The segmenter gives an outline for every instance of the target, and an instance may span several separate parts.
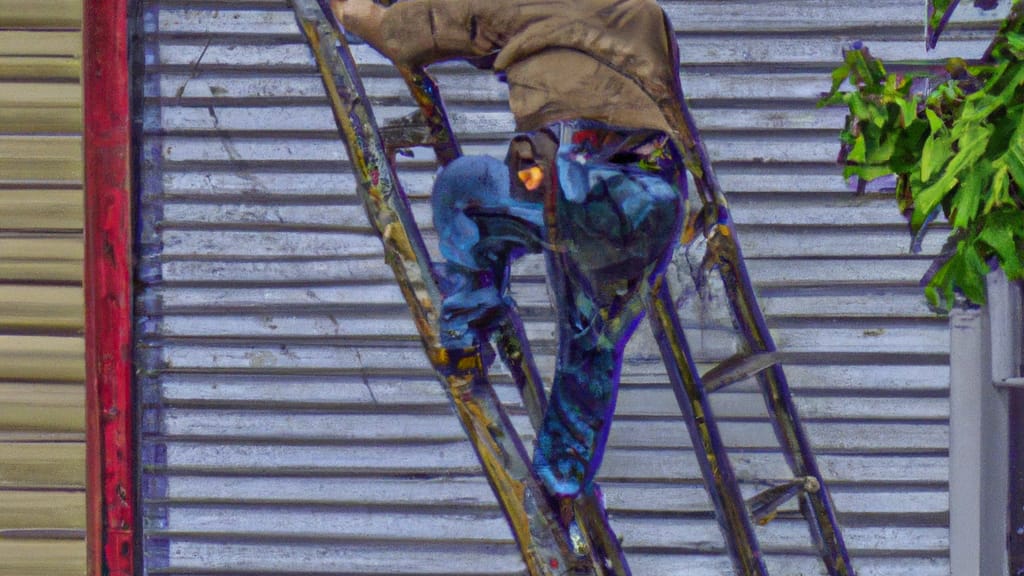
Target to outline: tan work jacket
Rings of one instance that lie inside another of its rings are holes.
[[[680,110],[681,91],[678,87],[677,50],[667,18],[655,0],[406,0],[387,9],[378,32],[385,52],[399,63],[422,65],[452,58],[482,56],[496,53],[493,69],[506,75],[509,88],[510,107],[520,131],[534,130],[559,120],[590,119],[628,128],[651,128],[671,132],[665,113]]]

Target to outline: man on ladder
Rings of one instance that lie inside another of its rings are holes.
[[[550,0],[543,2],[479,0],[410,0],[385,8],[369,0],[332,0],[332,8],[343,25],[399,65],[416,66],[453,58],[467,58],[494,71],[508,84],[510,105],[520,133],[512,141],[505,164],[489,157],[461,157],[439,174],[433,192],[434,218],[446,264],[438,269],[445,298],[442,307],[442,342],[452,355],[477,353],[513,304],[508,294],[509,264],[518,254],[545,252],[558,315],[558,360],[550,399],[537,440],[532,464],[574,542],[580,542],[572,516],[572,499],[592,492],[614,410],[623,347],[641,317],[651,283],[663,270],[676,245],[685,215],[686,174],[663,110],[682,108],[677,49],[669,22],[655,0]]]

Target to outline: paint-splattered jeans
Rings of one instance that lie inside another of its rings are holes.
[[[686,183],[679,155],[662,132],[618,129],[588,120],[550,126],[558,141],[554,174],[540,198],[512,198],[508,166],[490,157],[462,157],[440,173],[433,190],[434,218],[446,264],[440,268],[443,293],[442,332],[445,346],[456,348],[474,346],[488,337],[512,302],[507,292],[509,263],[520,254],[544,252],[558,316],[558,357],[550,399],[534,452],[534,468],[551,495],[572,497],[590,489],[601,462],[614,410],[624,346],[643,313],[643,300],[653,278],[663,270],[676,243],[683,218]]]

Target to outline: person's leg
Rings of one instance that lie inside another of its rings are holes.
[[[568,278],[564,278],[563,290],[556,288],[560,314],[558,359],[548,407],[538,437],[533,461],[535,470],[553,497],[572,498],[583,492],[589,493],[601,462],[615,407],[617,388],[622,363],[621,352],[643,310],[633,302],[621,307],[618,316],[608,317],[609,308],[602,308]]]
[[[440,250],[447,262],[435,266],[444,299],[441,308],[441,344],[448,348],[469,348],[480,344],[501,319],[507,306],[512,305],[507,293],[508,269],[510,261],[523,252],[540,252],[541,205],[513,200],[509,195],[509,176],[507,167],[496,159],[480,156],[467,156],[455,160],[440,173],[435,183],[432,198],[435,227],[439,235]]]
[[[552,497],[569,498],[591,490],[601,462],[611,424],[622,361],[622,350],[643,313],[643,304],[651,279],[663,270],[675,247],[682,218],[685,186],[670,167],[665,170],[634,150],[583,149],[587,142],[579,138],[566,138],[564,132],[557,159],[560,188],[550,242],[557,248],[549,254],[549,273],[559,314],[559,354],[549,407],[538,436],[533,465]],[[608,133],[598,133],[601,142],[608,143]],[[642,140],[640,150],[651,148]],[[618,162],[623,156],[633,162]]]

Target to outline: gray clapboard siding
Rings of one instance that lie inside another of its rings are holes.
[[[219,439],[236,441],[313,440],[335,443],[392,443],[414,438],[432,442],[461,440],[463,433],[457,422],[452,423],[449,414],[393,414],[386,412],[353,414],[323,411],[309,412],[275,410],[268,415],[265,411],[209,408],[169,408],[164,411],[159,433],[168,436],[185,436],[195,439]],[[930,425],[922,421],[912,423],[837,423],[831,420],[827,422],[808,421],[808,429],[818,440],[818,449],[831,451],[892,452],[923,450],[942,451],[949,444],[946,426],[940,421]],[[687,448],[687,440],[677,419],[665,416],[659,419],[630,417],[628,411],[622,411],[609,445],[620,447]],[[730,446],[765,449],[775,447],[770,425],[749,421],[751,412],[742,411],[738,421],[730,421],[729,405],[720,410],[723,436]],[[916,414],[899,414],[902,418],[943,419],[940,401],[930,410],[921,410]],[[837,402],[811,402],[810,417],[831,412]],[[522,415],[512,417],[517,427],[526,428]],[[729,398],[740,404],[754,398]],[[868,406],[881,404],[884,400],[872,402],[862,401]]]
[[[467,572],[444,562],[440,550],[417,546],[381,548],[355,545],[233,543],[220,545],[183,539],[169,547],[169,556],[192,575],[202,576],[248,574],[265,566],[276,574],[288,570],[305,574],[330,573],[379,574],[412,573],[446,575],[476,575],[482,572]],[[672,574],[684,569],[687,576],[720,576],[729,572],[731,565],[721,554],[697,551],[688,555],[685,566],[681,566],[676,557],[642,552],[631,555],[631,566],[637,574]],[[945,576],[949,574],[948,561],[941,559],[919,561],[903,558],[867,558],[858,564],[859,573],[868,576]],[[814,558],[787,554],[770,557],[766,563],[773,574],[815,574],[817,569]],[[522,573],[514,570],[501,570],[502,561],[511,562],[514,558],[513,554],[452,548],[452,554],[466,559],[466,564],[479,563],[498,565],[484,573],[500,575]],[[265,555],[269,558],[265,564],[254,562],[253,557]],[[392,567],[383,571],[378,568],[383,565]],[[160,573],[173,573],[162,569]]]
[[[333,138],[314,134],[298,136],[294,135],[265,137],[237,136],[217,132],[214,137],[184,136],[168,136],[163,139],[163,154],[169,168],[183,165],[212,168],[222,166],[227,163],[296,169],[343,169],[347,167],[347,156],[342,146]],[[769,164],[802,163],[834,165],[836,155],[833,149],[833,133],[823,132],[819,135],[809,136],[780,133],[768,135],[756,135],[721,133],[708,133],[705,138],[709,154],[721,159],[720,163]],[[466,142],[463,147],[466,154],[490,155],[504,157],[507,142]],[[433,152],[417,150],[414,158],[399,157],[398,166],[430,170],[434,163]]]
[[[390,537],[408,543],[430,543],[442,539],[468,544],[500,544],[508,531],[504,518],[497,511],[449,513],[435,511],[373,516],[359,510],[339,510],[318,506],[284,506],[267,535],[276,540],[307,540],[357,543]],[[720,532],[714,520],[706,518],[665,517],[659,518],[629,516],[619,521],[628,530],[632,547],[678,549],[721,553],[723,547]],[[173,506],[167,521],[179,527],[177,531],[153,531],[155,535],[170,537],[201,533],[216,533],[220,538],[233,539],[246,534],[249,526],[261,520],[260,510],[241,506],[222,506],[214,504]],[[940,551],[948,547],[945,530],[925,527],[906,528],[900,533],[893,529],[849,527],[844,535],[851,550],[873,550],[894,537],[904,551],[924,549]],[[762,542],[766,551],[809,551],[805,526],[802,521],[782,519],[766,530]]]
[[[330,202],[319,201],[301,205],[280,205],[272,198],[251,195],[233,202],[212,200],[203,202],[193,199],[171,200],[164,205],[163,222],[166,227],[191,228],[215,226],[220,229],[243,228],[266,228],[278,230],[293,228],[345,231],[367,230],[365,209],[361,206],[344,203],[338,200]],[[892,227],[893,207],[890,199],[873,197],[851,199],[839,197],[820,200],[800,197],[789,199],[792,208],[784,215],[771,210],[780,195],[773,199],[760,195],[740,195],[730,206],[736,218],[742,218],[746,226],[792,226],[795,221],[804,227],[846,225]],[[418,200],[412,204],[413,214],[420,220],[430,222],[431,205],[427,202]],[[423,230],[433,230],[429,224]]]
[[[749,32],[764,28],[777,32],[846,32],[866,28],[876,28],[881,21],[891,27],[920,28],[921,16],[905,3],[894,0],[875,2],[869,11],[861,6],[840,0],[829,0],[812,3],[790,0],[778,2],[753,10],[745,2],[716,2],[702,1],[666,3],[665,9],[675,28],[686,33],[707,32]],[[281,2],[265,2],[270,10],[254,10],[251,2],[224,2],[231,7],[246,5],[244,9],[222,9],[213,14],[207,11],[188,8],[186,2],[161,12],[159,26],[162,33],[184,35],[229,34],[235,37],[262,36],[299,37],[291,14],[284,10]],[[991,13],[966,11],[957,17],[961,30],[979,27],[986,32],[996,16]],[[708,18],[709,13],[715,14],[715,18]]]
[[[158,334],[152,334],[144,328],[139,335],[144,337],[156,335],[168,338],[203,338],[252,342],[279,340],[334,342],[388,341],[416,342],[418,335],[411,320],[396,316],[385,320],[376,316],[348,314],[341,319],[314,315],[310,317],[264,314],[253,316],[236,313],[225,318],[186,315],[163,318]],[[903,326],[892,320],[876,321],[835,320],[830,328],[795,326],[778,323],[775,331],[779,340],[785,341],[787,350],[797,352],[822,346],[827,350],[842,350],[862,346],[864,351],[880,351],[895,346],[905,352],[941,353],[948,348],[948,337],[941,323],[912,321]],[[553,346],[556,326],[549,320],[529,322],[526,335],[542,349]],[[719,345],[725,347],[729,341],[723,341]],[[840,322],[853,325],[845,327]]]
[[[328,193],[339,201],[346,198],[354,198],[351,174],[328,172],[274,172],[258,167],[246,170],[244,174],[213,171],[189,171],[187,166],[177,166],[175,171],[164,171],[160,183],[167,198],[190,198],[215,200],[225,198],[270,198],[296,201],[305,198],[318,198]],[[786,167],[791,172],[782,174],[779,168],[770,166],[750,167],[728,165],[719,170],[721,183],[737,193],[773,193],[812,194],[849,193],[850,189],[841,178],[836,178],[835,166],[812,166],[802,165]],[[427,172],[399,174],[401,182],[410,184],[410,196],[416,198],[428,194],[432,173]],[[793,188],[794,177],[801,183],[800,187]]]
[[[681,570],[688,576],[719,576],[730,573],[731,567],[724,558],[702,554],[692,554],[687,556],[687,562],[683,567],[671,556],[647,554],[635,554],[630,557],[631,567],[635,573],[648,574],[674,574]],[[919,560],[902,558],[873,558],[868,556],[858,560],[856,567],[859,575],[866,576],[949,576],[949,561],[942,559]],[[813,558],[788,555],[777,555],[766,558],[766,563],[769,573],[803,575],[820,574],[819,569]]]
[[[447,401],[443,392],[425,371],[400,373],[396,370],[390,375],[358,373],[353,374],[283,373],[274,375],[258,374],[218,374],[215,382],[211,381],[211,371],[163,375],[158,392],[164,405],[233,407],[238,408],[262,407],[267,409],[336,407],[368,410],[364,406],[371,405],[380,410],[390,407],[444,407]],[[889,366],[888,381],[880,383],[867,378],[871,370],[862,366],[794,366],[788,371],[799,393],[798,399],[804,412],[812,410],[817,398],[858,398],[843,404],[844,414],[866,419],[870,416],[880,417],[877,411],[865,413],[863,398],[875,398],[873,410],[881,407],[902,409],[923,405],[942,413],[945,370],[943,366]],[[634,363],[631,381],[624,383],[618,406],[620,411],[638,416],[674,416],[671,392],[657,384],[645,384]],[[496,370],[493,378],[499,394],[506,404],[517,408],[518,400],[506,377]],[[886,401],[897,395],[913,395],[919,399],[913,403]],[[728,390],[750,392],[752,385],[739,383]],[[828,411],[820,410],[818,417],[834,417],[831,406]]]
[[[818,64],[828,57],[840,58],[844,44],[863,39],[865,35],[819,36],[819,40],[829,40],[829,45],[823,50],[821,44],[800,39],[767,35],[738,36],[730,34],[692,36],[683,28],[678,30],[680,38],[680,56],[682,65],[703,66],[742,64],[748,65],[785,64]],[[283,39],[276,37],[252,40],[243,44],[235,35],[212,31],[208,35],[216,41],[198,43],[192,38],[169,37],[161,42],[160,64],[170,69],[185,68],[195,71],[230,68],[240,66],[264,67],[270,71],[294,71],[304,69],[308,63],[308,49],[298,37]],[[931,58],[946,58],[984,52],[991,38],[988,30],[972,34],[962,34],[959,42],[947,41],[931,53],[925,52],[924,43],[915,38],[897,40],[882,38],[869,42],[873,54],[886,60],[921,60]],[[353,46],[353,55],[366,65],[388,66],[389,62],[366,45]]]
[[[165,125],[179,125],[179,129],[191,134],[202,133],[216,130],[221,134],[240,135],[248,133],[259,134],[271,133],[280,136],[291,134],[314,135],[335,135],[333,118],[323,116],[322,111],[312,107],[307,107],[298,102],[290,106],[274,106],[268,112],[277,112],[287,114],[283,118],[263,126],[259,124],[257,108],[245,107],[246,101],[240,102],[241,106],[230,106],[231,100],[224,100],[217,103],[229,105],[198,113],[186,107],[168,108],[168,115],[164,121]],[[494,132],[514,131],[514,123],[511,117],[501,111],[497,102],[478,110],[470,110],[450,116],[454,126],[485,125]],[[415,110],[415,105],[392,103],[374,114],[383,122],[406,115]],[[390,99],[383,92],[375,101],[382,102]],[[289,119],[292,113],[298,114],[288,122],[281,122],[282,119]],[[386,79],[373,79],[379,84]],[[388,86],[398,86],[387,81]]]
[[[359,258],[376,256],[380,240],[367,231],[331,231],[282,229],[278,230],[235,230],[216,228],[184,229],[169,228],[163,233],[165,256],[169,259],[242,259],[287,261],[313,257],[328,258],[339,254]],[[863,255],[873,257],[894,257],[907,254],[909,250],[905,227],[893,226],[885,228],[862,227],[811,229],[797,225],[791,228],[780,226],[757,227],[739,225],[738,229],[743,241],[744,254],[752,258],[815,258],[848,256],[848,246],[855,245],[863,248]],[[924,249],[933,254],[945,241],[939,234],[929,234],[924,241]],[[836,242],[826,243],[807,242],[809,238],[815,238],[825,234]],[[425,240],[436,245],[437,239],[432,230],[425,230],[423,234]]]
[[[426,380],[422,385],[422,391],[409,397],[396,395],[393,391],[401,385],[385,377],[353,378],[335,377],[326,382],[308,382],[313,377],[283,376],[275,378],[223,378],[225,384],[205,390],[194,382],[203,377],[197,376],[170,378],[161,389],[164,406],[213,409],[285,409],[283,405],[290,404],[293,409],[355,409],[362,403],[373,403],[373,412],[389,411],[397,418],[389,408],[421,406],[444,407],[444,396],[429,388]],[[905,419],[921,421],[926,420],[943,421],[949,416],[946,398],[922,398],[912,403],[893,402],[891,397],[882,395],[885,391],[863,392],[854,403],[847,400],[853,392],[807,389],[796,402],[809,425],[818,420],[826,420],[831,422],[864,420],[863,425],[877,426]],[[676,415],[670,401],[670,393],[662,388],[638,383],[625,383],[623,387],[618,413],[624,417],[653,417],[672,418]],[[713,403],[722,419],[751,419],[761,407],[751,384],[740,383],[727,393],[718,394]],[[277,395],[273,394],[271,381],[280,383],[281,389]],[[370,437],[379,432],[375,427],[364,432]],[[413,378],[395,376],[392,380],[409,380]],[[503,384],[499,373],[496,377],[498,386]],[[211,422],[214,427],[224,424]],[[289,402],[288,398],[302,396]],[[370,408],[360,408],[367,413]]]
[[[146,88],[146,96],[173,104],[227,104],[238,105],[248,98],[259,98],[259,104],[288,105],[310,104],[311,99],[325,96],[323,86],[318,77],[290,72],[267,73],[264,77],[238,77],[226,71],[210,71],[198,76],[173,70],[163,75],[161,85]],[[712,72],[683,70],[687,98],[694,103],[695,113],[714,102],[770,100],[783,105],[816,99],[823,90],[819,73],[792,71],[770,74],[755,69],[744,74],[728,68]],[[507,95],[507,87],[495,86],[490,78],[468,73],[467,69],[438,64],[434,75],[441,80],[448,79],[447,97],[475,104],[496,102]],[[404,103],[408,108],[415,105],[405,93],[403,80],[396,78],[375,78],[366,85],[368,96],[375,102]],[[452,112],[456,118],[460,112]]]
[[[167,284],[181,287],[218,286],[249,288],[255,283],[285,287],[296,278],[302,278],[305,286],[344,285],[360,282],[374,286],[393,281],[393,276],[382,259],[374,257],[364,258],[308,258],[287,262],[206,258],[162,262],[162,278]],[[873,301],[883,296],[875,288],[915,287],[930,264],[926,257],[877,257],[857,258],[846,254],[847,258],[816,258],[812,260],[783,260],[746,257],[751,276],[758,278],[758,286],[782,289],[796,287],[811,289],[848,286],[851,293],[872,296],[862,305],[869,310]],[[538,259],[525,258],[512,268],[532,278],[543,272],[543,262]]]
[[[493,508],[493,495],[483,478],[414,479],[345,477],[339,478],[306,478],[207,476],[174,475],[168,478],[165,500],[151,500],[155,503],[176,503],[187,505],[219,504],[302,506],[323,506],[340,509],[348,507],[385,506],[400,498],[411,508],[427,511],[487,509]],[[604,486],[609,507],[621,513],[705,516],[708,505],[707,494],[700,485],[676,483],[649,484],[641,486],[626,483],[606,482]],[[838,486],[832,491],[837,504],[847,508],[856,507],[863,516],[891,516],[901,500],[912,504],[918,517],[943,514],[949,509],[944,490],[926,487],[896,489],[880,486],[868,491],[858,487]],[[789,512],[796,508],[790,504],[785,510]]]
[[[309,52],[283,0],[175,0],[148,5],[144,120],[146,161],[142,194],[143,288],[138,297],[147,572],[151,574],[521,574],[523,568],[499,511],[425,357],[364,215]],[[795,398],[835,497],[858,571],[863,576],[948,575],[948,330],[923,302],[917,282],[942,242],[942,229],[926,239],[923,254],[910,254],[905,225],[886,191],[856,196],[834,163],[843,111],[815,106],[845,45],[863,39],[878,56],[907,61],[982,52],[998,15],[962,8],[938,52],[926,55],[920,35],[924,3],[796,0],[767,2],[666,1],[682,50],[683,84],[733,208],[750,271],[788,366]],[[683,425],[646,326],[641,326],[628,350],[617,414],[602,475],[609,508],[637,576],[724,574],[730,571]],[[504,143],[514,130],[502,84],[461,64],[440,64],[434,69],[467,152],[504,156]],[[747,494],[789,474],[764,419],[764,406],[751,382],[741,382],[712,398]],[[678,256],[670,271],[701,369],[737,350],[719,296],[694,298],[688,268],[701,257],[699,246]],[[516,291],[542,373],[552,373],[554,338],[541,258],[529,256],[515,265]],[[793,505],[760,531],[773,575],[820,574]],[[355,50],[378,119],[399,118],[415,106],[382,57],[360,45]],[[400,159],[400,176],[433,255],[437,256],[428,200],[434,172],[430,150],[416,150],[414,158]],[[533,441],[524,410],[504,368],[494,367],[494,385],[527,443]]]
[[[161,311],[166,314],[224,315],[234,313],[271,313],[289,311],[296,313],[352,312],[358,310],[376,309],[398,313],[402,309],[395,304],[399,294],[398,286],[383,284],[370,294],[358,286],[319,286],[308,288],[279,288],[264,298],[265,291],[243,288],[234,289],[193,287],[157,291],[161,299]],[[833,290],[806,291],[800,294],[778,293],[762,290],[761,303],[769,319],[779,317],[791,318],[833,316],[849,318],[883,317],[901,315],[905,318],[932,318],[932,314],[916,289],[880,293],[871,308],[864,305],[865,296],[837,293]],[[526,315],[545,310],[549,303],[546,288],[542,284],[522,282],[515,294],[521,313]]]
[[[212,114],[209,109],[170,105],[164,108],[162,117],[164,129],[194,133],[216,131],[242,135],[253,133],[290,133],[335,134],[336,128],[331,112],[318,106],[300,104],[290,106],[270,106],[258,107],[226,104],[215,108]],[[842,127],[845,115],[841,110],[832,109],[820,114],[799,110],[743,110],[703,107],[695,110],[695,118],[703,131],[709,133],[728,130],[765,130],[778,131],[798,129],[835,130]],[[511,132],[515,130],[513,119],[505,112],[484,109],[451,114],[452,127],[461,132],[474,126],[487,125],[493,132]],[[404,108],[397,108],[387,116],[382,114],[380,119],[400,114]],[[232,126],[229,132],[223,126]]]
[[[163,353],[158,357],[165,369],[187,371],[210,369],[221,371],[264,369],[278,373],[297,371],[311,371],[395,369],[402,371],[426,371],[428,366],[417,358],[421,351],[417,341],[379,338],[323,338],[330,341],[319,345],[309,336],[304,341],[283,343],[281,338],[271,338],[259,342],[250,342],[215,339],[188,342],[168,341],[163,346]],[[912,361],[926,363],[932,360],[945,358],[946,338],[938,329],[920,333],[929,340],[920,346],[914,343],[911,330],[887,330],[883,328],[868,329],[780,331],[779,346],[792,346],[786,357],[794,364],[822,362],[822,354],[829,354],[833,362],[861,360],[889,364]],[[704,342],[694,339],[691,349],[699,362],[719,360],[737,351],[730,342],[717,339]],[[654,362],[656,350],[632,345],[626,351],[646,363]],[[538,355],[553,352],[550,340],[537,345]],[[825,343],[815,346],[819,339],[842,338],[841,344]],[[626,365],[631,368],[638,363],[632,359]],[[873,374],[870,378],[885,378],[879,374]]]
[[[392,477],[427,475],[454,475],[479,474],[479,468],[471,449],[460,440],[444,441],[412,439],[404,443],[329,443],[321,440],[261,442],[212,438],[208,440],[162,438],[163,447],[153,456],[155,463],[144,468],[151,473],[180,473],[276,475],[308,474],[318,476],[330,476],[352,474]],[[946,482],[948,458],[930,453],[908,454],[836,453],[819,451],[819,463],[826,477],[837,483],[895,484],[900,483],[931,485]],[[609,480],[628,481],[678,481],[699,482],[701,478],[692,451],[666,448],[646,447],[640,450],[609,450],[601,474]],[[789,473],[780,453],[747,449],[734,453],[733,462],[737,476],[744,482],[772,482],[787,478]],[[679,434],[685,434],[685,428],[679,423]]]

